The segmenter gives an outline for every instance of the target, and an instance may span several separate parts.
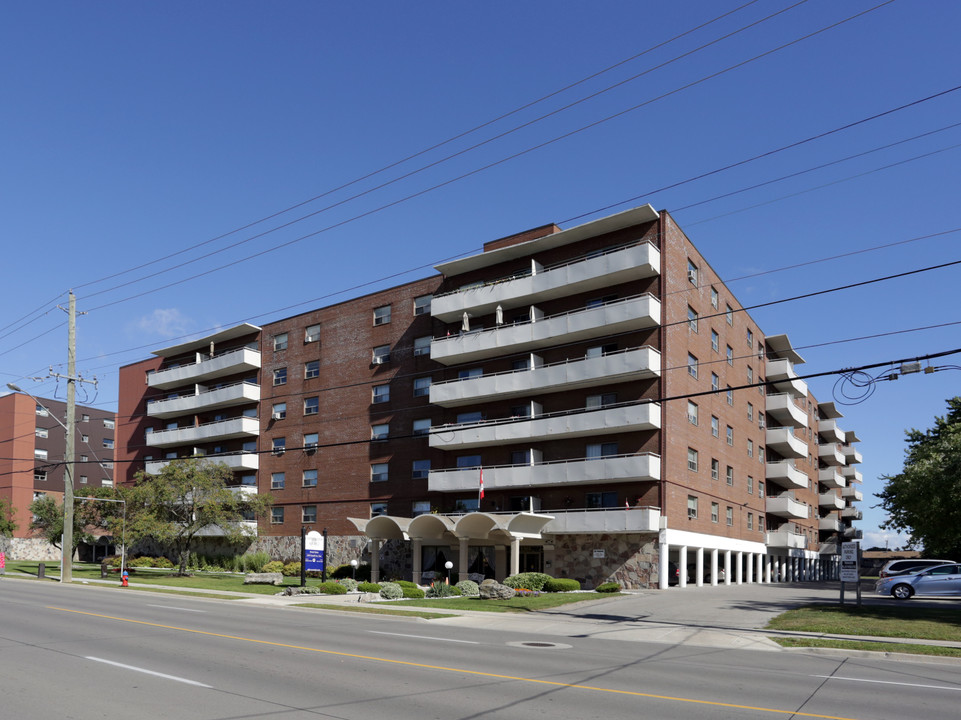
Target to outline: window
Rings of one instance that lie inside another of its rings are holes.
[[[528,448],[527,450],[513,451],[511,453],[511,465],[531,465],[531,452]]]
[[[84,475],[80,475],[80,484],[84,485],[89,483],[88,482],[88,476]]]
[[[758,451],[758,458],[760,463],[764,463],[765,461],[765,451],[763,446],[759,446]]]
[[[389,423],[382,424],[371,425],[371,439],[374,441],[380,441],[387,440],[389,435]]]
[[[115,427],[115,421],[110,419],[104,419],[103,422],[103,427],[106,429],[114,429]]]
[[[614,456],[618,454],[618,445],[615,441],[610,443],[594,443],[586,445],[586,458],[590,459],[594,459],[603,457]]]
[[[428,478],[431,464],[430,459],[425,460],[414,460],[412,464],[412,479],[424,479]]]
[[[710,292],[710,301],[713,308],[716,309],[718,308],[718,293],[715,287],[711,287]]]
[[[726,466],[726,484],[730,486],[734,486],[734,470],[732,466]]]
[[[285,437],[278,437],[272,439],[272,451],[274,455],[278,456],[283,455],[285,451],[286,443]]]
[[[319,360],[315,360],[306,362],[304,368],[304,379],[310,379],[315,378],[319,376]]]
[[[288,346],[288,333],[281,333],[273,336],[273,347],[274,351],[279,351],[286,350]]]
[[[698,451],[689,447],[687,450],[687,465],[689,470],[693,472],[697,472],[698,468]]]
[[[414,517],[431,512],[430,501],[413,501],[412,506],[412,511],[411,516]]]
[[[305,344],[319,342],[320,338],[320,324],[314,324],[306,327],[304,341]]]
[[[747,476],[747,488],[748,494],[754,494],[754,480],[752,476]]]
[[[81,415],[81,422],[85,423],[90,421],[90,415],[85,413]]]
[[[753,421],[754,408],[753,404],[749,402],[747,405],[747,417],[749,421]]]
[[[35,448],[34,453],[35,459],[46,460],[48,459],[48,453],[46,449]]]
[[[586,493],[586,507],[590,509],[620,507],[616,492],[608,491],[606,492],[592,492]]]
[[[84,443],[89,443],[89,436],[84,434],[82,434],[81,437],[81,441]]]
[[[747,367],[747,379],[749,384],[752,384],[754,381],[753,373],[753,369],[749,364]]]
[[[600,408],[616,404],[617,400],[616,393],[604,393],[606,394],[593,395],[587,396],[585,408],[589,409]],[[526,406],[528,410],[527,415],[530,416],[530,411],[529,406]]]
[[[388,305],[375,308],[373,312],[373,325],[376,326],[390,323],[391,315],[391,307]]]
[[[272,407],[271,418],[275,420],[280,420],[286,418],[286,403],[275,403]]]
[[[460,456],[456,458],[456,468],[477,468],[481,467],[482,461],[480,455],[468,455],[466,456]]]
[[[388,480],[388,463],[371,463],[371,482],[380,482]]]
[[[747,515],[747,529],[749,530],[753,530],[754,521],[754,517],[752,512],[748,512]]]
[[[285,472],[275,472],[271,474],[271,489],[274,490],[285,489]]]
[[[49,433],[47,428],[35,427],[35,433],[36,437],[41,438],[48,438]]]
[[[729,406],[734,406],[734,399],[733,390],[729,385],[726,391],[726,401]]]
[[[371,517],[383,516],[387,514],[387,502],[378,502],[376,503],[370,503],[370,513]]]
[[[317,447],[318,443],[318,433],[304,433],[304,449],[313,449]]]
[[[378,365],[386,363],[390,361],[390,345],[381,345],[373,348],[372,353],[372,364]]]
[[[43,470],[35,469],[34,474],[34,480],[38,482],[46,481],[47,477],[47,471]]]
[[[733,526],[733,506],[726,506],[726,524],[729,526]]]
[[[758,425],[760,429],[765,429],[765,419],[764,412],[758,410]]]
[[[316,505],[304,505],[302,508],[302,523],[309,524],[316,523],[317,519],[317,510]]]
[[[284,507],[271,507],[271,524],[282,524],[284,521]]]
[[[733,446],[734,442],[734,429],[730,426],[726,426],[726,438],[728,446]]]
[[[276,386],[285,385],[287,382],[287,367],[279,368],[273,370],[273,385]]]
[[[414,357],[419,356],[430,355],[430,349],[432,337],[428,335],[416,338],[414,339],[413,353]]]
[[[690,331],[694,333],[698,333],[698,314],[692,307],[688,306],[688,323]]]
[[[753,348],[753,332],[749,327],[746,331],[746,339],[748,348]]]
[[[711,463],[711,479],[715,481],[719,480],[719,462],[716,458],[712,458]]]
[[[618,295],[613,294],[598,298],[593,298],[586,301],[585,306],[588,309],[597,308],[615,301],[618,299]]]
[[[470,411],[457,414],[456,419],[456,424],[465,424],[482,422],[485,418],[483,411]]]
[[[696,265],[688,258],[687,265],[687,276],[690,283],[697,286],[698,282],[698,269]]]
[[[114,465],[113,461],[111,460],[104,460],[99,463],[99,464],[102,469],[112,469]]]
[[[719,437],[719,419],[715,416],[711,416],[711,433],[713,437]]]
[[[429,396],[429,392],[431,383],[431,379],[428,375],[428,377],[415,378],[413,388],[413,393],[415,397]]]
[[[523,404],[525,405],[512,406],[510,410],[511,417],[518,418],[526,417],[528,418],[532,417],[532,407],[530,403]],[[611,397],[614,397],[614,394],[610,394]],[[600,397],[602,396],[590,396],[592,397]],[[589,397],[587,402],[591,402]],[[592,407],[589,404],[588,407]],[[602,397],[607,397],[606,395]]]
[[[530,356],[526,356],[526,357],[518,359],[513,360],[511,364],[512,371],[523,371],[530,370],[532,365]]]
[[[430,314],[431,308],[432,295],[428,294],[414,298],[413,305],[413,314],[416,316],[421,315]]]
[[[111,438],[104,438],[102,442],[102,447],[108,449],[114,449],[114,440]]]
[[[716,502],[711,502],[711,523],[717,523],[719,519],[719,504]]]
[[[758,519],[758,529],[761,533],[765,531],[765,518],[763,514],[759,514]]]
[[[698,515],[698,498],[695,496],[691,496],[689,495],[687,499],[688,517],[691,519],[696,519]]]
[[[385,384],[372,387],[372,403],[384,403],[390,401],[390,389],[389,385]]]
[[[764,496],[764,481],[760,480],[758,480],[757,485],[758,496],[763,498]]]
[[[692,401],[688,401],[688,406],[687,410],[688,418],[688,422],[693,425],[698,425],[698,405]]]
[[[754,447],[753,440],[749,439],[747,441],[747,453],[749,458],[754,458]]]
[[[726,356],[727,364],[733,367],[733,360],[734,358],[733,353],[733,349],[730,345],[726,345]]]
[[[711,375],[711,387],[712,391],[719,391],[719,378],[717,374],[712,372]]]
[[[468,369],[463,369],[458,371],[458,379],[460,380],[479,377],[483,376],[483,368],[472,368]]]
[[[698,361],[697,357],[689,353],[688,356],[688,372],[690,376],[696,379],[698,376]]]
[[[303,487],[317,487],[318,473],[317,469],[305,469],[303,472],[303,478],[302,483]]]
[[[618,343],[609,343],[601,346],[594,346],[587,348],[585,356],[588,359],[595,358],[616,352],[618,349]]]
[[[726,312],[725,312],[727,324],[733,327],[733,313],[734,315],[733,308],[728,303],[726,306]]]
[[[319,397],[309,397],[304,399],[304,408],[303,412],[304,416],[314,415],[319,413]]]
[[[719,336],[717,332],[712,329],[711,332],[711,343],[712,351],[717,352],[719,351]]]
[[[41,405],[37,404],[36,407],[36,415],[43,417],[48,417],[49,413],[45,407]]]
[[[412,434],[416,436],[429,434],[431,426],[431,421],[428,417],[424,419],[414,419],[412,427]]]

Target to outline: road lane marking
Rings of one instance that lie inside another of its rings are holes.
[[[152,604],[148,604],[147,606],[156,608],[177,610],[186,612],[205,613],[208,611],[194,609],[184,608],[173,606],[168,606]]]
[[[796,710],[763,707],[663,695],[633,691],[507,675],[468,669],[435,665],[290,644],[181,627],[85,611],[49,606],[44,606],[50,610],[176,631],[273,647],[282,648],[388,664],[481,677],[529,683],[544,686],[596,692],[698,705],[778,714],[793,717],[817,718],[821,720],[859,720],[858,718],[810,713]]]
[[[925,684],[890,681],[874,680],[870,679],[819,675],[812,675],[811,677],[833,680],[841,680],[855,682],[861,682],[881,684],[905,686],[928,689],[937,689],[961,692],[961,687],[953,686],[930,685]]]
[[[431,640],[445,642],[449,642],[469,644],[480,644],[479,642],[448,638],[429,636],[425,636],[377,631],[367,631],[373,634],[377,634],[411,638],[416,639]]]
[[[85,659],[106,664],[125,669],[154,676],[179,682],[205,688],[211,688],[212,686],[188,679],[158,672],[130,665],[90,656],[86,656]]]

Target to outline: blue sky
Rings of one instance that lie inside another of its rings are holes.
[[[258,324],[428,274],[436,261],[477,250],[489,240],[553,221],[567,226],[645,202],[670,211],[746,306],[955,261],[961,237],[958,207],[961,90],[957,46],[961,4],[949,0],[692,2],[317,3],[193,2],[6,3],[0,10],[0,73],[4,95],[0,124],[0,212],[6,270],[0,290],[0,377],[38,395],[63,396],[63,385],[26,379],[65,369],[66,317],[55,306],[72,286],[78,297],[78,371],[101,382],[78,399],[115,410],[118,367],[189,335],[246,320]],[[936,353],[960,346],[957,266],[756,310],[752,314],[768,334],[786,333],[807,361],[797,371],[815,373]],[[841,425],[862,437],[865,543],[898,546],[899,537],[876,532],[882,513],[871,508],[881,475],[901,469],[905,427],[928,427],[958,389],[957,369],[877,383],[874,394],[845,408]],[[339,191],[335,189],[629,59],[634,59],[472,133]],[[851,128],[693,182],[682,181],[851,124]],[[809,381],[820,401],[852,391],[828,377]],[[247,230],[220,236],[332,190],[331,194]],[[946,94],[866,122],[862,120],[940,93]],[[317,214],[280,230],[257,235],[310,213]],[[466,148],[527,124],[468,152]],[[433,162],[434,166],[373,190]],[[956,355],[934,363],[959,365]]]

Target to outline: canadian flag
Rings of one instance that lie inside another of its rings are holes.
[[[627,510],[630,510],[629,500],[625,499],[625,506]]]
[[[479,499],[483,499],[484,497],[483,469],[481,467],[479,475]]]

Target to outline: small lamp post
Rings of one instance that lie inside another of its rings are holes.
[[[449,586],[450,582],[450,576],[453,565],[452,561],[449,560],[445,562],[445,567],[447,571],[447,583]]]
[[[355,558],[350,560],[350,564],[352,568],[352,579],[356,582],[356,572],[358,565],[358,560]]]

